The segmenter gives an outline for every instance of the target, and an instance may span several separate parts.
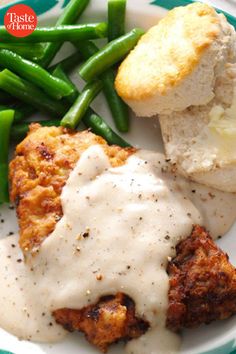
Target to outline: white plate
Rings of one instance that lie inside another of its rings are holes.
[[[185,331],[183,335],[183,343],[181,354],[229,354],[236,346],[236,316],[228,320],[215,323],[195,330]],[[0,329],[0,348],[18,354],[63,354],[67,353],[74,354],[95,354],[99,352],[87,343],[81,334],[69,334],[67,338],[61,343],[51,345],[30,343],[25,341],[20,341],[16,338]],[[162,151],[162,144],[159,126],[157,119],[136,119],[132,117],[130,132],[124,138],[138,147]],[[149,0],[128,0],[128,5],[127,28],[142,27],[146,29],[155,24],[167,12],[164,8],[151,4]],[[25,0],[24,3],[32,6],[40,14],[40,23],[53,23],[58,16],[67,0]],[[5,237],[11,232],[16,232],[18,227],[15,215],[15,211],[6,206],[0,208],[0,233],[1,237]],[[91,4],[82,18],[81,22],[92,21],[98,21],[106,18],[106,0],[91,0]],[[236,266],[236,247],[234,247],[236,234],[236,224],[222,240],[217,243],[228,253],[233,264]],[[101,94],[93,104],[94,109],[104,117],[113,126],[104,98]],[[208,2],[236,16],[236,5],[235,0],[224,1],[216,0],[209,0]],[[124,350],[122,344],[113,347],[110,351],[111,354],[124,354]],[[156,0],[155,3],[174,4],[180,0]],[[69,46],[65,46],[60,56],[68,55]],[[1,21],[7,8],[2,8],[0,11],[0,21]],[[19,3],[23,1],[15,1],[10,4]],[[80,86],[82,84],[73,76]]]

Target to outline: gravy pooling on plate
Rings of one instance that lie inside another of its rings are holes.
[[[175,256],[175,247],[180,240],[190,235],[193,224],[204,225],[214,237],[222,236],[235,221],[236,213],[235,207],[236,196],[211,189],[189,182],[171,173],[168,164],[162,154],[140,150],[128,158],[125,164],[119,167],[111,167],[109,160],[101,147],[95,144],[84,152],[70,176],[62,192],[61,198],[63,211],[63,216],[50,236],[44,240],[37,254],[24,262],[18,243],[18,236],[8,237],[0,242],[1,291],[0,296],[0,326],[18,337],[35,341],[54,342],[64,337],[68,333],[56,324],[51,314],[54,310],[62,308],[72,308],[77,309],[97,302],[101,296],[115,294],[122,291],[135,301],[137,315],[150,323],[150,329],[138,339],[130,341],[125,348],[128,354],[167,354],[179,351],[180,341],[178,336],[165,328],[168,297],[169,280],[166,270],[168,261]]]

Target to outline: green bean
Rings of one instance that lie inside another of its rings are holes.
[[[99,135],[103,137],[109,144],[114,144],[118,145],[122,147],[127,147],[131,145],[129,144],[113,131],[108,124],[104,121],[102,117],[95,113],[93,109],[89,108],[82,120],[86,127],[91,129],[94,133]],[[71,78],[67,77],[67,80],[71,82],[73,84],[70,79]],[[78,96],[80,94],[77,88],[76,88]]]
[[[1,145],[0,153],[0,204],[9,202],[8,181],[8,160],[9,144],[9,140],[11,127],[14,117],[14,110],[5,110],[0,112],[0,147]]]
[[[111,112],[114,119],[115,124],[118,130],[122,132],[127,132],[129,128],[129,112],[127,106],[118,95],[114,87],[115,75],[112,69],[108,69],[103,73],[101,74],[100,78],[103,84],[103,91],[105,95],[107,102]],[[76,46],[81,52],[85,59],[87,59],[99,51],[99,50],[94,43],[90,41],[85,41],[87,42],[82,42]]]
[[[20,121],[24,120],[37,111],[35,108],[29,105],[25,104],[18,103],[16,104],[10,105],[10,107],[3,105],[0,106],[0,110],[4,110],[10,108],[15,110],[14,123],[18,123]],[[81,57],[81,55],[77,53],[73,54],[73,55],[58,63],[57,66],[54,66],[54,69],[59,66],[61,67],[61,72],[63,68],[66,71],[71,70],[77,63],[77,59]],[[64,76],[59,78],[66,80],[76,90],[75,94],[67,97],[67,100],[72,104],[73,104],[78,95],[78,91],[76,87],[71,81],[64,71]],[[0,91],[0,103],[3,95],[3,103],[6,103],[6,98],[14,99],[14,97],[7,93],[3,91]],[[49,69],[52,71],[53,67]],[[59,73],[59,70],[56,72]],[[73,101],[70,99],[73,98]]]
[[[90,110],[84,115],[83,119],[83,123],[89,128],[91,128],[94,133],[98,135],[103,137],[110,145],[114,144],[123,147],[130,147],[131,145],[124,140],[112,130],[106,122],[98,115]]]
[[[62,13],[59,17],[56,23],[57,26],[62,25],[69,25],[75,23],[84,11],[88,4],[90,0],[70,0],[70,1]],[[61,47],[62,43],[49,43],[45,46],[43,58],[41,59],[40,63],[43,67],[47,67],[51,62]]]
[[[96,134],[103,137],[109,144],[113,144],[118,145],[122,147],[130,147],[130,144],[128,143],[115,133],[102,118],[98,115],[91,109],[90,108],[83,118],[83,123],[89,128]],[[25,123],[17,124],[13,125],[11,131],[11,138],[16,141],[22,140],[26,135],[29,129],[29,125],[33,122]],[[60,126],[60,120],[48,120],[46,121],[36,121],[43,126]]]
[[[110,69],[103,74],[101,80],[102,80],[104,93],[108,103],[114,119],[115,124],[117,128],[120,132],[128,132],[129,128],[129,112],[128,107],[125,103],[118,95],[116,91],[114,86],[115,78],[115,73]]]
[[[92,41],[85,41],[83,42],[75,43],[75,42],[73,43],[74,45],[82,55],[84,59],[88,60],[91,57],[97,53],[98,53],[99,49]]]
[[[5,103],[9,103],[10,107],[11,108],[15,110],[16,112],[14,122],[17,121],[17,122],[26,118],[35,112],[35,108],[31,106],[27,106],[26,104],[20,105],[22,104],[12,104],[12,100],[15,100],[15,97],[14,97],[8,93],[2,90],[0,90],[0,104],[4,105],[8,110],[9,107],[5,105],[7,104]],[[57,64],[53,66],[49,69],[49,72],[53,72],[53,68],[54,70],[59,64],[63,71],[67,72],[71,70],[77,65],[79,60],[80,60],[82,55],[77,52],[70,56],[65,59],[61,61]],[[65,76],[67,76],[67,80],[69,80],[69,84],[73,86],[72,82],[68,79],[68,77],[65,73],[64,79],[65,81]],[[76,97],[73,99],[77,98],[78,92],[77,90],[76,93]],[[69,100],[70,96],[66,98]],[[74,84],[74,89],[76,88]]]
[[[14,110],[14,122],[16,117],[18,117],[16,118],[20,120],[22,119],[22,115],[20,111],[16,110]],[[0,105],[0,112],[5,111],[10,109],[10,110],[13,108],[6,105]]]
[[[39,120],[41,121],[31,122],[25,122],[20,124],[16,124],[12,126],[11,131],[11,138],[16,141],[20,141],[20,140],[24,139],[27,134],[28,133],[30,124],[34,123],[38,123],[42,125],[43,126],[59,126],[60,124],[60,120]]]
[[[66,97],[66,100],[72,104],[73,104],[76,99],[78,96],[78,92],[77,88],[74,83],[70,80],[68,76],[63,69],[63,64],[58,64],[54,70],[52,72],[54,76],[62,80],[68,84],[70,86],[71,90],[71,94]]]
[[[47,112],[53,115],[58,117],[66,112],[66,108],[61,102],[52,100],[53,99],[48,98],[46,94],[34,85],[16,75],[7,69],[0,72],[0,88],[4,90],[22,101],[44,112]]]
[[[0,164],[5,163],[8,158],[8,142],[7,138],[9,135],[10,129],[14,119],[14,110],[9,110],[9,109],[0,112],[0,122],[1,126],[0,130],[1,138],[1,142],[0,147],[1,145],[0,154]]]
[[[1,43],[0,41],[0,49],[6,49],[14,52],[22,56],[27,59],[34,61],[38,61],[39,60],[43,57],[44,51],[44,45],[40,43],[36,43],[26,44],[25,45],[14,43],[15,44],[7,43]]]
[[[65,96],[69,96],[73,91],[70,85],[62,80],[55,77],[50,74],[44,69],[37,64],[25,59],[17,54],[12,52],[8,50],[0,49],[0,64],[6,68],[18,74],[23,78],[31,82],[42,89],[50,96],[56,99],[60,99]]]
[[[97,114],[90,108],[89,108],[87,112],[83,118],[83,123],[95,133],[101,136],[110,144],[114,144],[118,145],[122,147],[129,147],[130,145],[112,130],[106,122]],[[71,81],[69,77],[67,78],[70,82]],[[77,93],[79,94],[79,92],[77,89]]]
[[[117,135],[107,124],[100,116],[93,112],[90,108],[88,113],[87,112],[83,119],[84,124],[89,128],[96,134],[103,137],[110,145],[114,144],[123,147],[130,147],[130,144]],[[11,133],[11,138],[16,141],[19,141],[25,138],[26,135],[29,130],[29,126],[32,122],[27,123],[23,123],[12,126]],[[60,126],[60,120],[48,120],[46,121],[40,121],[34,122],[40,124],[43,126]]]
[[[94,99],[98,94],[102,88],[102,83],[99,81],[94,81],[94,82],[87,84],[70,109],[63,118],[61,122],[61,125],[68,128],[75,129],[85,114],[89,107],[89,106]]]
[[[131,49],[135,46],[140,37],[144,34],[144,31],[140,29],[133,29],[132,31],[117,39],[109,43],[85,62],[80,68],[79,73],[82,78],[86,81],[91,81],[100,75],[109,68],[113,65],[121,60],[125,55],[129,53]]]
[[[19,103],[11,105],[8,106],[6,105],[0,105],[0,111],[8,110],[11,109],[15,111],[14,120],[14,124],[26,119],[30,116],[35,112],[35,108],[31,106],[25,104]]]
[[[15,107],[13,106],[0,105],[0,111],[3,111],[11,109],[14,110],[15,114],[14,115],[14,122],[12,123],[18,122],[22,120],[27,118],[28,117],[27,112],[30,113],[34,111],[33,107],[27,106],[23,109],[24,108],[19,107],[16,105]]]
[[[126,0],[108,0],[108,40],[111,41],[125,34],[125,22],[126,4]]]
[[[82,58],[81,54],[78,52],[75,53],[64,59],[58,63],[53,65],[54,66],[50,66],[48,70],[52,73],[55,68],[56,68],[59,63],[61,67],[65,72],[69,72],[74,69],[73,68],[81,62]]]
[[[54,27],[37,27],[32,34],[26,37],[21,38],[10,35],[5,28],[5,26],[0,26],[0,36],[1,42],[12,43],[27,43],[50,42],[78,41],[90,39],[104,38],[107,34],[107,24],[103,22],[101,23],[96,23],[76,25],[66,25]]]

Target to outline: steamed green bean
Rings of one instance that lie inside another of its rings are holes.
[[[126,0],[108,0],[108,40],[111,41],[125,34],[125,22],[126,4]]]
[[[44,52],[44,45],[41,43],[20,44],[18,43],[2,43],[0,40],[0,49],[6,49],[14,52],[19,55],[20,55],[25,58],[36,62],[40,60],[43,56]]]
[[[4,26],[0,26],[0,38],[2,43],[27,43],[50,42],[78,41],[90,39],[104,38],[107,34],[107,24],[103,22],[101,23],[96,23],[76,25],[63,25],[55,27],[37,27],[32,34],[26,37],[18,38],[20,37],[15,37],[9,34]]]
[[[66,108],[64,104],[58,101],[55,101],[49,98],[45,93],[29,82],[21,78],[7,69],[0,72],[0,88],[5,91],[24,102],[44,112],[48,112],[54,116],[59,117],[66,112]]]
[[[95,81],[86,85],[70,109],[63,118],[61,122],[61,125],[68,128],[75,129],[85,114],[94,98],[96,97],[102,88],[102,83],[99,81]]]
[[[144,34],[144,30],[136,28],[131,31],[123,36],[109,43],[104,47],[87,60],[80,68],[79,73],[82,78],[86,81],[91,81],[102,74],[102,73],[122,59],[130,52],[136,44],[141,36]]]
[[[114,87],[115,75],[112,69],[108,69],[100,75],[100,79],[103,84],[103,91],[105,95],[106,99],[114,120],[116,126],[119,131],[123,132],[127,132],[129,128],[129,112],[127,106],[118,95]],[[96,54],[99,50],[93,42],[89,41],[84,42],[80,43],[76,46],[83,55],[85,59],[89,59],[91,56]]]
[[[9,144],[10,132],[11,128],[14,118],[14,110],[2,110],[4,111],[0,111],[0,147],[1,145],[0,154],[0,204],[9,202],[8,181],[8,162]]]
[[[60,99],[65,96],[69,96],[73,91],[70,85],[64,81],[52,75],[47,71],[37,64],[25,59],[17,54],[8,50],[0,49],[0,65],[10,70],[19,75],[23,78],[31,82],[42,89],[50,96],[56,99]]]
[[[8,109],[14,110],[14,122],[12,123],[15,123],[25,119],[29,117],[28,116],[32,114],[35,110],[33,107],[25,105],[23,106],[19,104],[9,106],[0,104],[0,111],[10,110]]]
[[[71,89],[71,91],[70,95],[67,96],[66,99],[69,103],[73,104],[76,99],[78,95],[78,91],[77,88],[73,82],[71,81],[63,68],[63,64],[58,64],[52,72],[54,76],[62,80],[68,84],[66,85],[69,85]]]
[[[70,0],[70,1],[62,13],[59,17],[56,23],[56,26],[63,25],[67,25],[74,24],[82,14],[87,6],[90,0]],[[58,42],[59,43],[47,43],[45,47],[43,57],[40,62],[40,63],[43,67],[47,67],[51,62],[61,47],[62,43]]]
[[[113,144],[123,147],[128,147],[132,146],[128,143],[113,131],[105,121],[98,115],[90,110],[88,110],[88,111],[83,118],[83,123],[89,128],[91,128],[94,133],[98,135],[103,137],[110,145]]]
[[[103,118],[96,113],[94,111],[92,108],[88,108],[87,112],[82,119],[82,120],[86,127],[91,129],[94,133],[99,135],[105,139],[109,144],[113,144],[118,145],[122,147],[128,147],[131,145],[128,143],[112,130],[110,126],[103,120]],[[77,88],[76,88],[78,96],[80,94]],[[71,81],[69,77],[67,77],[67,80]]]

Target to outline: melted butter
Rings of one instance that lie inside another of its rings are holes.
[[[235,160],[236,140],[236,86],[235,86],[231,105],[228,109],[219,104],[215,104],[212,108],[209,113],[209,123],[203,133],[203,138],[204,142],[201,143],[206,144],[206,136],[208,141],[208,142],[215,152],[218,157],[226,162],[229,161]]]
[[[235,139],[236,133],[236,87],[235,87],[231,106],[230,107],[225,109],[222,105],[214,105],[209,113],[209,115],[210,121],[208,125],[210,129],[222,136],[225,137],[234,137]]]
[[[124,166],[112,168],[107,157],[100,146],[93,146],[84,152],[71,174],[61,195],[63,214],[54,231],[43,243],[37,256],[27,260],[27,263],[19,262],[21,255],[19,248],[10,246],[17,243],[17,236],[10,237],[0,242],[0,266],[2,270],[0,277],[1,288],[0,299],[0,326],[21,338],[39,341],[57,341],[67,333],[55,324],[50,314],[54,310],[65,307],[78,309],[98,301],[101,296],[122,292],[130,296],[135,302],[137,315],[149,321],[150,328],[145,335],[128,343],[126,350],[129,354],[169,354],[177,352],[180,344],[179,337],[165,328],[169,281],[165,270],[169,257],[175,256],[175,246],[182,239],[190,235],[193,223],[204,225],[216,236],[227,231],[235,219],[235,195],[216,191],[205,188],[176,177],[169,172],[163,155],[146,151],[140,151],[129,157]],[[102,275],[102,280],[98,280],[97,275]]]

